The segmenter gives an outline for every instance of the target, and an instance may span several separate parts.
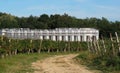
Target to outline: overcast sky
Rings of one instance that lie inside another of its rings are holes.
[[[94,17],[99,18],[104,17],[108,19],[113,21],[117,20],[120,21],[120,0],[0,0],[0,12],[4,12],[9,13],[16,16],[27,16],[31,15],[38,16],[42,14],[49,14],[47,15],[54,14],[62,14],[66,13],[72,16],[74,16],[78,18]]]

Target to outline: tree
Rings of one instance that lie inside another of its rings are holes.
[[[38,27],[42,29],[46,29],[50,27],[48,27],[50,19],[48,15],[46,14],[41,15],[38,19]]]
[[[17,22],[17,21],[14,16],[8,15],[3,15],[1,16],[0,17],[0,28],[18,28],[19,26]]]
[[[33,17],[32,15],[28,17],[26,25],[27,25],[27,28],[33,28],[31,29],[35,28],[34,24],[35,26],[37,23],[37,19],[39,18],[35,17]]]
[[[22,28],[28,28],[27,22],[27,18],[23,17],[20,18],[16,17],[16,19],[18,22],[19,27]]]

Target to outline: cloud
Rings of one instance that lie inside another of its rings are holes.
[[[88,0],[74,0],[81,3],[83,2],[86,2]]]
[[[117,10],[118,12],[119,8],[111,6],[98,5],[95,6],[95,7],[100,9],[111,10],[115,10],[116,11]]]
[[[63,5],[57,4],[59,5],[55,4],[48,4],[47,6],[47,4],[32,6],[28,7],[27,9],[30,13],[34,12],[32,13],[36,15],[38,14],[39,16],[39,13],[56,14],[62,14],[67,13],[72,16],[74,16],[78,18],[94,17],[100,18],[103,17],[108,18],[110,20],[114,20],[112,19],[116,20],[120,20],[120,16],[118,15],[120,12],[119,8],[114,6],[104,5],[100,5],[92,3],[94,4],[92,4],[87,1],[89,0],[73,0],[79,3],[73,6],[74,5],[65,4],[67,5]],[[34,13],[35,12],[37,13]]]
[[[29,12],[27,13],[32,13],[30,14],[37,16],[35,15],[48,14],[48,15],[55,14],[62,14],[67,13],[71,10],[73,10],[69,8],[71,7],[67,6],[61,6],[57,5],[59,6],[53,5],[40,5],[38,6],[34,6],[28,7],[25,9]]]
[[[44,5],[46,6],[42,5],[44,6],[36,6],[28,7],[27,10],[63,10],[68,8],[70,7],[64,6],[65,7],[61,6],[54,6]]]
[[[118,14],[120,13],[119,9],[118,12],[115,7],[115,9],[113,8],[111,9],[110,7],[110,9],[106,7],[99,7],[102,9],[100,9],[96,7],[97,8],[93,8],[96,9],[94,11],[90,11],[89,9],[89,11],[83,10],[76,10],[69,12],[69,14],[78,18],[83,18],[90,17],[88,18],[93,17],[99,18],[104,17],[111,21],[120,20],[120,16]]]

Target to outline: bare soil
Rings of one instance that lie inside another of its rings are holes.
[[[40,60],[33,63],[32,64],[32,68],[35,70],[34,73],[98,73],[98,72],[91,70],[90,70],[86,67],[82,65],[77,64],[73,58],[77,56],[77,54],[70,54],[68,55],[64,55],[56,56],[44,59],[45,60]]]

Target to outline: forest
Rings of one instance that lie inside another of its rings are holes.
[[[100,36],[109,37],[110,32],[111,33],[114,34],[115,31],[116,32],[119,34],[120,32],[120,21],[110,21],[106,18],[105,17],[99,18],[91,17],[93,18],[87,18],[87,17],[84,19],[77,18],[69,15],[67,14],[62,14],[64,15],[57,14],[51,15],[43,14],[39,16],[35,16],[31,15],[28,17],[20,17],[5,13],[0,12],[0,29],[5,28],[23,28],[38,29],[47,29],[62,28],[95,28],[99,30],[100,32]],[[116,35],[112,35],[114,36]]]

